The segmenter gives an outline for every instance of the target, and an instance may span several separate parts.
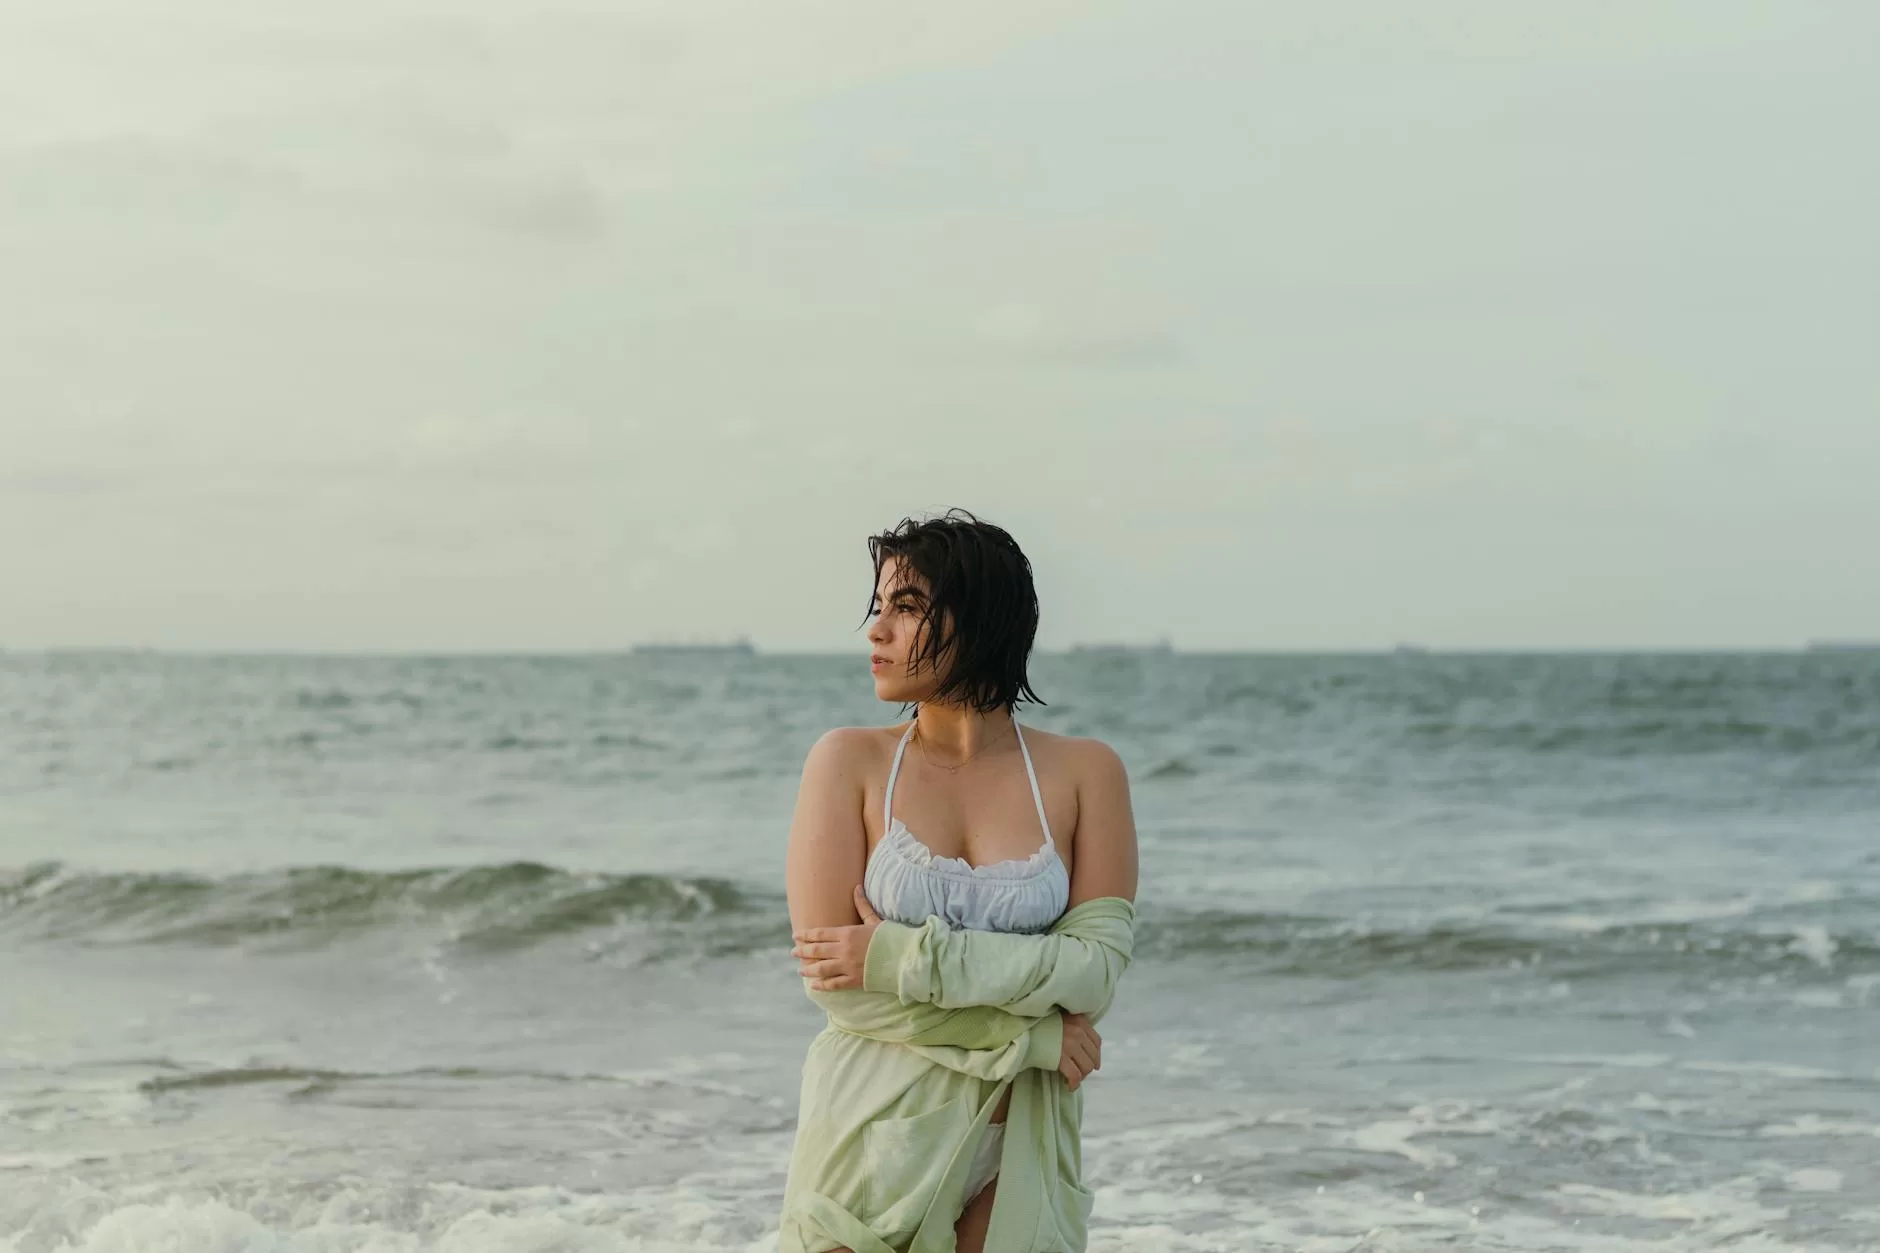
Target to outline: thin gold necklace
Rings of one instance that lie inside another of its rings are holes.
[[[923,760],[935,767],[951,773],[955,773],[1002,739],[1003,733],[984,744],[956,765],[950,766],[935,762],[928,753],[916,718],[914,738],[919,744]]]

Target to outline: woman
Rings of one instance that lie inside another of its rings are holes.
[[[807,993],[831,1019],[809,1048],[783,1211],[780,1253],[1076,1252],[1083,1249],[1091,1196],[1081,1182],[1081,1082],[1100,1065],[1100,1040],[1094,1028],[1131,956],[1138,857],[1127,779],[1118,755],[1101,742],[1022,728],[1012,714],[1019,700],[1037,701],[1025,672],[1039,617],[1029,563],[1009,534],[958,509],[938,519],[902,524],[868,540],[876,576],[868,633],[877,698],[915,706],[912,720],[891,728],[842,728],[825,733],[808,753],[793,820],[786,875],[795,946]]]

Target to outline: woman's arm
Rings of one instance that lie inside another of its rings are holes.
[[[805,759],[789,835],[785,881],[793,933],[816,927],[845,926],[860,922],[853,900],[853,887],[861,882],[866,859],[866,836],[862,818],[864,791],[860,759],[864,732],[854,728],[837,728],[824,733],[812,746]]]
[[[1134,904],[1121,897],[1104,897],[1080,903],[1047,935],[1021,935],[950,929],[940,918],[930,917],[919,928],[883,923],[874,936],[865,959],[863,988],[890,994],[904,1003],[926,1003],[944,1008],[997,1007],[1019,1015],[1041,1014],[1052,1008],[1097,1018],[1108,1010],[1118,982],[1133,956]]]
[[[1138,888],[1139,862],[1137,840],[1126,768],[1114,750],[1099,741],[1089,741],[1084,749],[1087,759],[1079,784],[1078,822],[1074,839],[1074,865],[1069,902],[1070,907],[1101,897],[1118,897],[1133,902]]]

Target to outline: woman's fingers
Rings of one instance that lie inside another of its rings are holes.
[[[1087,1076],[1094,1068],[1094,1052],[1087,1038],[1080,1034],[1067,1036],[1064,1043],[1064,1051],[1073,1061],[1083,1076]]]
[[[1101,1039],[1084,1014],[1065,1012],[1062,1016],[1064,1027],[1060,1068],[1069,1089],[1075,1091],[1089,1075],[1100,1067],[1101,1051]]]
[[[826,981],[851,979],[852,973],[840,962],[827,960],[800,962],[800,971],[804,976]]]
[[[1063,1058],[1067,1065],[1075,1067],[1077,1074],[1071,1085],[1073,1089],[1092,1073],[1100,1068],[1100,1041],[1095,1032],[1086,1026],[1079,1027],[1073,1024],[1065,1033],[1062,1048]]]
[[[860,947],[856,941],[846,936],[827,939],[799,939],[793,944],[792,953],[798,955],[821,956],[841,956]]]
[[[828,943],[799,943],[791,948],[791,955],[802,961],[811,961],[822,960],[845,963],[858,961],[857,955],[850,949],[838,944]]]

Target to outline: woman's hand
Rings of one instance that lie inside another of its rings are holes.
[[[1059,1070],[1065,1079],[1069,1090],[1075,1091],[1089,1074],[1100,1069],[1101,1038],[1084,1014],[1063,1013],[1063,1040]]]
[[[810,979],[812,990],[861,989],[865,957],[871,938],[882,921],[872,908],[858,883],[853,892],[857,912],[862,920],[858,925],[812,928],[794,933],[793,955],[799,959],[800,974]]]

